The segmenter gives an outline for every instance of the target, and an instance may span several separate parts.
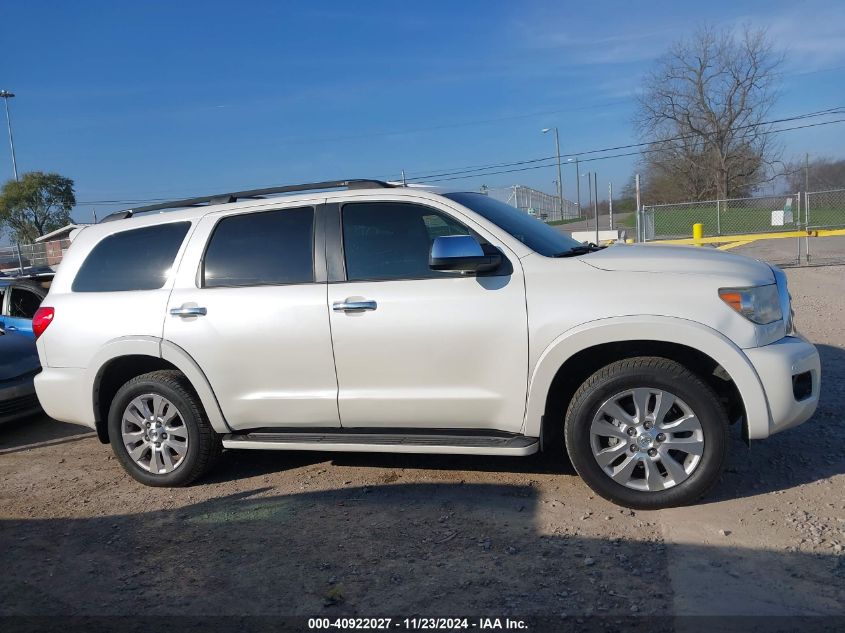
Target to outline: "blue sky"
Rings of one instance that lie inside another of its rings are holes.
[[[671,42],[701,24],[765,26],[786,56],[782,92],[775,114],[787,116],[845,104],[845,3],[828,1],[592,2],[214,2],[6,2],[2,13],[3,53],[0,63],[0,86],[18,94],[11,102],[19,169],[56,171],[75,179],[81,221],[126,205],[94,204],[101,201],[176,197],[293,182],[350,177],[397,177],[403,167],[410,174],[535,158],[554,154],[553,140],[539,129],[558,125],[564,154],[635,142],[631,119],[640,77]],[[786,158],[804,154],[845,157],[845,123],[782,134]],[[456,181],[467,187],[525,184],[552,192],[554,168]],[[633,157],[594,162],[602,192],[610,181],[621,188],[635,167]],[[7,146],[0,152],[0,180],[12,177]],[[574,197],[574,169],[564,176],[567,197]]]

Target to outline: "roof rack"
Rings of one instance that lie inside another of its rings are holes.
[[[168,209],[195,207],[231,203],[241,199],[261,199],[269,195],[318,190],[343,188],[352,189],[377,188],[389,188],[401,186],[378,180],[366,179],[349,179],[351,180],[329,181],[289,185],[212,195],[160,203],[115,212],[103,218],[99,223],[129,218],[137,214]]]

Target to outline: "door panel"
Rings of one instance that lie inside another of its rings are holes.
[[[205,372],[229,425],[235,429],[288,426],[338,427],[337,386],[330,338],[326,283],[314,282],[313,243],[321,240],[319,225],[303,208],[208,216],[202,220],[181,265],[165,318],[164,337],[186,350]],[[195,307],[205,308],[204,315],[172,316],[169,311]],[[324,245],[315,251],[324,258]],[[318,267],[325,271],[324,260]]]
[[[169,302],[164,337],[186,350],[201,367],[208,379],[229,425],[236,429],[297,425],[338,426],[337,389],[330,339],[325,284],[305,284],[279,287],[174,289]],[[206,315],[190,317],[170,316],[169,310],[193,305],[206,308]]]
[[[343,236],[347,276],[385,276],[380,280],[355,280],[329,284],[328,297],[339,392],[338,403],[343,427],[378,427],[492,429],[516,432],[522,427],[527,381],[527,321],[524,284],[520,264],[506,266],[509,274],[498,276],[469,276],[431,271],[426,265],[432,239],[446,230],[442,222],[432,220],[432,215],[445,217],[451,234],[460,234],[462,228],[442,210],[430,212],[403,208],[417,205],[386,205],[381,219],[378,209],[368,208],[349,213],[349,204],[344,209]],[[374,301],[367,309],[349,310],[331,309],[338,303]],[[380,274],[378,260],[385,265]],[[412,279],[390,277],[412,275]]]

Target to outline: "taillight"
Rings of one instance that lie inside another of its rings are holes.
[[[53,320],[55,312],[53,307],[39,307],[33,316],[32,327],[33,332],[36,339],[40,337]]]

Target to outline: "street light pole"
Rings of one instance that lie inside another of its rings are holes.
[[[546,133],[550,131],[554,131],[556,150],[558,177],[558,184],[557,189],[561,219],[563,219],[563,211],[564,207],[563,200],[563,185],[562,174],[561,157],[558,127],[552,128],[544,128],[541,133]]]
[[[581,201],[580,192],[580,176],[579,159],[576,155],[575,161],[576,167],[576,186],[577,192],[578,212],[580,218],[582,215]]]
[[[15,97],[14,93],[4,90],[0,90],[0,98],[4,98],[6,116],[7,120],[8,133],[11,151],[13,169],[13,173],[15,181],[18,181],[18,176],[12,129],[8,101],[11,98]]]
[[[596,172],[593,172],[593,187],[594,199],[593,197],[595,224],[595,234],[596,240],[595,244],[598,245],[599,243],[599,229],[598,206],[598,195],[597,180],[597,176]]]

